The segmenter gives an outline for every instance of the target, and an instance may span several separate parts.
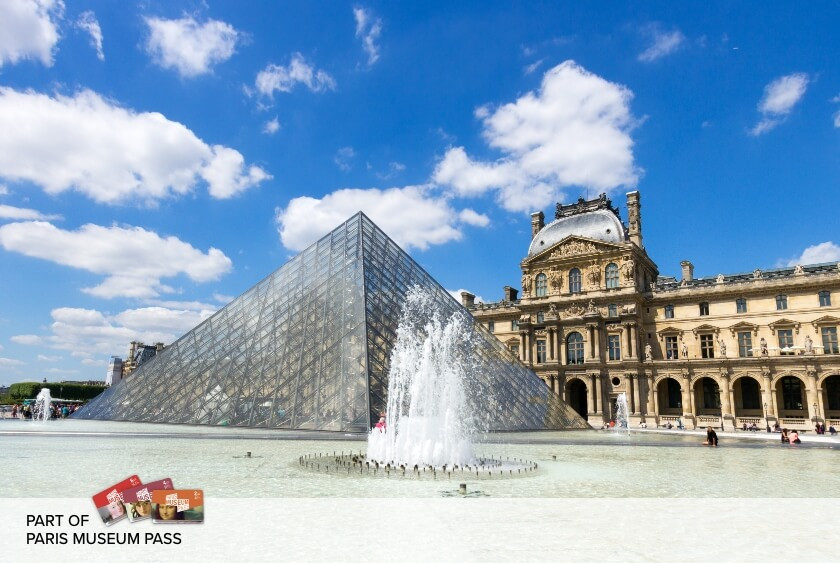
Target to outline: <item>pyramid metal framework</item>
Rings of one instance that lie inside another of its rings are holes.
[[[77,411],[75,418],[129,421],[365,432],[387,405],[388,367],[404,297],[409,289],[418,284],[432,296],[444,316],[464,309],[455,299],[362,213],[358,213],[135,370],[132,374]],[[475,351],[483,370],[477,393],[492,400],[481,402],[494,412],[484,413],[491,430],[516,430],[588,428],[587,424],[531,371],[527,369],[491,334],[476,322],[476,330],[482,337]]]

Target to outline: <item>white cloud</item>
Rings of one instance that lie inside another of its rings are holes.
[[[262,132],[266,134],[272,135],[280,130],[280,124],[278,118],[275,116],[274,118],[266,122],[263,127]]]
[[[0,195],[8,195],[9,193],[8,187],[4,184],[0,184]]]
[[[57,362],[63,360],[62,356],[49,356],[41,354],[37,354],[37,359],[38,361],[47,362]]]
[[[205,311],[214,312],[219,308],[218,306],[198,301],[186,301],[168,300],[150,299],[145,301],[146,304],[158,307],[173,309],[195,311]]]
[[[88,350],[92,354],[119,355],[126,350],[130,342],[135,340],[150,344],[157,342],[171,343],[184,333],[193,328],[213,313],[176,310],[157,307],[125,310],[115,315],[107,315],[97,310],[74,308],[59,308],[52,311],[53,321],[50,326],[50,334],[44,337],[44,341],[52,348],[66,350]]]
[[[232,269],[232,262],[222,251],[211,247],[206,254],[173,236],[164,238],[155,233],[139,227],[106,227],[88,224],[75,231],[62,230],[47,222],[22,222],[0,226],[0,245],[7,250],[106,276],[101,284],[82,291],[103,298],[124,297],[151,298],[174,290],[162,283],[161,279],[183,274],[198,283],[215,280]]]
[[[256,88],[261,94],[271,97],[275,91],[287,93],[291,92],[294,86],[299,83],[305,86],[314,92],[318,92],[335,89],[336,85],[335,81],[329,74],[322,70],[317,70],[306,62],[301,53],[294,53],[289,65],[285,67],[280,65],[270,64],[263,70],[259,72],[256,78]]]
[[[104,360],[96,360],[89,358],[85,358],[81,360],[81,364],[88,366],[107,366],[108,362]]]
[[[491,220],[485,214],[481,214],[471,209],[467,208],[459,212],[459,217],[462,222],[473,226],[484,227],[488,226]]]
[[[780,77],[765,86],[764,95],[757,106],[762,118],[750,132],[755,137],[771,130],[781,123],[805,94],[810,79],[806,73],[792,73],[792,74]]]
[[[447,290],[450,295],[460,303],[462,302],[461,292],[465,292],[472,293],[471,291],[464,289],[460,289],[456,290]],[[475,303],[481,303],[485,302],[481,296],[475,295]]]
[[[207,181],[209,193],[215,197],[230,197],[269,178],[268,174],[257,166],[246,167],[242,155],[233,149],[217,145],[209,146],[182,124],[167,119],[159,113],[139,113],[121,107],[89,90],[84,90],[71,97],[58,95],[54,97],[30,91],[22,92],[9,88],[0,87],[0,149],[0,177],[33,182],[52,195],[72,188],[101,203],[116,203],[128,200],[148,201],[191,192],[200,177]]]
[[[86,32],[90,35],[91,45],[95,49],[99,60],[104,61],[105,59],[103,48],[103,37],[100,25],[95,15],[92,11],[84,11],[79,17],[76,22],[76,26]]]
[[[42,339],[36,335],[26,334],[28,335],[16,335],[11,337],[10,340],[16,343],[26,345],[38,345],[42,343]]]
[[[652,62],[673,53],[679,49],[685,41],[685,36],[678,30],[667,32],[662,31],[658,26],[649,26],[645,32],[652,37],[652,44],[646,49],[638,55],[637,60],[644,62]]]
[[[633,95],[627,88],[590,73],[572,61],[566,61],[545,73],[539,92],[527,92],[514,102],[506,104],[492,111],[486,105],[476,109],[476,116],[483,121],[485,138],[491,147],[501,150],[505,156],[493,162],[480,162],[469,157],[463,147],[450,148],[436,167],[433,178],[438,184],[452,188],[455,194],[464,197],[476,196],[495,190],[500,204],[510,211],[528,211],[545,207],[560,198],[560,190],[571,186],[606,191],[621,187],[634,187],[639,180],[640,170],[635,166],[630,132],[637,122],[630,113],[629,105]]]
[[[536,71],[543,63],[545,59],[541,59],[528,65],[522,70],[525,75],[529,75]]]
[[[343,147],[338,150],[334,159],[335,164],[337,165],[339,169],[346,172],[352,169],[352,161],[356,154],[353,148],[348,146],[349,147]]]
[[[840,128],[840,111],[839,111],[834,114],[834,125],[836,128]]]
[[[0,368],[9,367],[13,367],[25,365],[25,363],[19,360],[8,358],[0,357]]]
[[[42,370],[46,373],[61,375],[66,375],[79,373],[79,370],[75,369],[55,368],[50,368]]]
[[[236,297],[232,296],[225,295],[218,293],[213,293],[212,297],[216,301],[224,305],[233,300]]]
[[[156,64],[164,68],[174,69],[183,77],[193,77],[210,72],[212,66],[225,61],[232,57],[240,34],[228,23],[216,20],[211,20],[201,23],[188,16],[180,19],[170,20],[148,17],[144,18],[149,28],[150,33],[146,46],[147,51]]]
[[[382,30],[382,24],[381,19],[373,17],[372,13],[367,9],[359,7],[355,7],[353,11],[356,23],[356,28],[355,35],[362,40],[362,48],[368,56],[368,66],[372,66],[379,58],[379,47],[376,43]]]
[[[58,22],[63,15],[64,5],[61,0],[5,0],[0,3],[0,67],[7,62],[14,64],[21,60],[34,59],[40,60],[45,66],[51,66],[53,62],[53,50],[59,39]]]
[[[25,220],[52,220],[62,218],[58,215],[45,215],[35,209],[21,208],[0,204],[0,219]]]
[[[787,263],[788,266],[814,264],[840,261],[840,246],[830,241],[828,241],[807,247],[800,256],[790,259]]]
[[[283,246],[291,250],[302,250],[339,225],[357,212],[362,211],[398,244],[405,249],[415,248],[426,249],[429,245],[440,244],[460,239],[462,234],[456,227],[457,213],[450,207],[445,199],[433,197],[425,186],[410,186],[385,190],[373,189],[342,189],[327,195],[320,199],[305,196],[292,199],[287,207],[277,212],[276,221]]]

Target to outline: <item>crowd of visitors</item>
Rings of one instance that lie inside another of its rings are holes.
[[[55,403],[50,406],[49,419],[57,419],[66,418],[75,412],[77,408],[77,404],[63,404]],[[11,409],[11,418],[16,419],[32,419],[33,415],[33,404],[14,404]]]

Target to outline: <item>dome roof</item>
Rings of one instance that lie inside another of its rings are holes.
[[[613,243],[620,243],[625,241],[625,233],[624,226],[616,215],[611,210],[599,209],[593,211],[562,217],[550,223],[540,230],[531,242],[528,253],[529,257],[539,253],[571,235]]]

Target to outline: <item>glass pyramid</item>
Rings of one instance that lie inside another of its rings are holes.
[[[386,406],[388,364],[396,336],[402,301],[408,289],[417,284],[431,293],[445,316],[463,308],[457,301],[362,213],[357,214],[236,299],[76,412],[75,418],[130,421],[366,432]],[[492,400],[483,402],[491,430],[515,430],[588,428],[587,424],[484,328],[476,325],[483,341],[475,352],[485,367],[479,394]]]

